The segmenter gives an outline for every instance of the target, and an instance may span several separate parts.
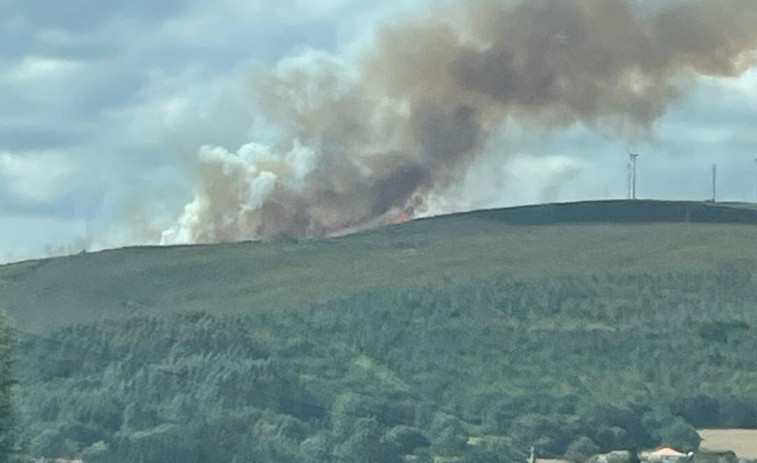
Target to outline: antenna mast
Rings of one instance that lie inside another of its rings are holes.
[[[635,153],[630,153],[631,167],[631,199],[636,200],[638,195],[636,193],[637,189],[637,159],[640,155]]]

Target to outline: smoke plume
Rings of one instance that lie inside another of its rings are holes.
[[[695,75],[736,77],[754,65],[757,42],[757,3],[753,0],[688,0],[653,4],[629,0],[579,0],[467,1],[437,10],[422,18],[389,25],[382,30],[375,46],[354,66],[330,54],[312,52],[255,75],[256,108],[266,121],[274,142],[267,146],[251,143],[233,153],[219,146],[200,149],[199,178],[194,197],[175,224],[163,233],[163,243],[212,242],[261,238],[279,235],[325,236],[376,223],[394,216],[414,216],[424,211],[429,197],[459,182],[490,136],[510,121],[532,122],[552,128],[577,124],[621,134],[649,130]]]

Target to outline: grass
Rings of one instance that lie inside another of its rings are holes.
[[[158,247],[131,248],[0,266],[0,290],[3,294],[2,302],[23,330],[42,330],[68,323],[143,313],[159,314],[182,310],[208,310],[239,312],[260,309],[285,309],[316,301],[327,301],[355,293],[390,288],[401,289],[445,282],[464,282],[506,275],[525,278],[550,275],[645,271],[706,270],[736,263],[757,272],[757,249],[754,245],[756,227],[745,223],[757,222],[757,211],[737,205],[716,206],[704,203],[632,202],[602,202],[484,211],[423,220],[327,240],[280,240],[204,246]],[[716,223],[693,223],[685,220],[711,220]],[[738,223],[717,223],[727,219]]]

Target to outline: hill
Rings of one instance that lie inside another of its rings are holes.
[[[15,397],[22,453],[36,457],[80,457],[92,462],[277,462],[428,461],[494,462],[522,460],[532,445],[540,455],[580,460],[597,451],[668,444],[687,450],[698,446],[697,428],[757,428],[757,339],[752,331],[757,324],[757,249],[753,246],[757,213],[750,205],[637,201],[564,204],[477,212],[422,220],[329,240],[291,240],[209,246],[124,249],[0,267],[3,304],[20,326]]]
[[[735,261],[751,267],[757,260],[757,249],[753,245],[754,228],[743,224],[757,224],[757,210],[750,205],[644,201],[610,201],[536,206],[475,212],[426,219],[329,240],[283,240],[203,246],[128,248],[104,252],[0,266],[0,285],[5,305],[24,331],[51,328],[75,322],[112,317],[168,313],[178,310],[207,310],[242,313],[252,310],[300,307],[303,303],[324,302],[369,290],[398,290],[446,281],[469,282],[505,275],[524,277],[618,271],[710,270]]]

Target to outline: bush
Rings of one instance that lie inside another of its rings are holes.
[[[684,452],[692,452],[697,451],[701,442],[701,438],[695,428],[691,425],[679,419],[677,419],[660,431],[660,440],[662,444],[676,448]]]
[[[389,445],[393,447],[396,452],[405,455],[413,453],[416,449],[430,446],[430,442],[421,429],[402,425],[392,428],[386,435],[386,440]]]
[[[718,400],[710,396],[703,394],[692,397],[683,397],[675,401],[671,406],[671,413],[681,417],[689,423],[698,428],[716,427],[720,426],[720,404]]]
[[[102,441],[98,441],[89,447],[83,450],[80,456],[82,460],[91,463],[106,463],[108,460],[109,452],[109,448],[107,444]]]
[[[569,445],[564,455],[565,459],[576,462],[583,462],[600,451],[599,447],[589,438],[585,436],[580,436]]]
[[[723,344],[727,344],[732,334],[737,331],[746,331],[750,328],[748,324],[742,321],[716,321],[714,322],[706,323],[699,329],[699,334],[702,339],[709,341],[717,342]]]

